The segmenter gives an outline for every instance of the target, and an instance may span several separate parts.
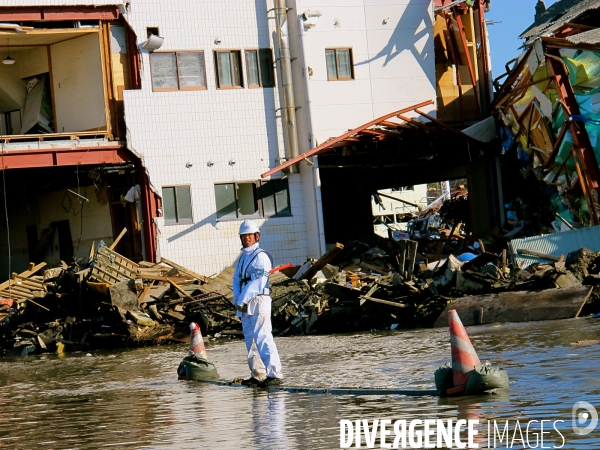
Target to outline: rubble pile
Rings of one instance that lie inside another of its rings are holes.
[[[164,258],[157,264],[145,262],[135,263],[126,259],[101,242],[91,253],[89,262],[82,265],[75,263],[45,270],[46,263],[32,265],[25,271],[0,284],[0,356],[24,356],[31,353],[56,352],[145,345],[168,341],[188,341],[187,325],[191,321],[199,321],[206,329],[220,331],[223,327],[240,328],[238,319],[227,295],[209,288],[220,280],[206,278]]]
[[[516,254],[546,259],[546,263],[536,262],[525,267],[496,242],[475,241],[468,237],[452,235],[453,239],[423,240],[396,240],[376,237],[369,244],[357,241],[332,246],[319,260],[310,260],[300,266],[286,268],[271,275],[272,319],[275,336],[333,333],[431,326],[449,303],[461,297],[515,291],[575,287],[600,284],[600,254],[584,249],[557,257],[532,250],[519,249]],[[187,326],[191,322],[199,323],[205,336],[214,337],[241,335],[241,323],[231,302],[233,268],[228,268],[215,277],[207,278],[164,258],[158,263],[129,261],[101,242],[86,264],[71,263],[48,269],[44,263],[31,266],[0,285],[0,356],[24,356],[29,354],[149,345],[167,342],[188,342]],[[593,295],[588,303],[597,303],[599,295]]]
[[[449,302],[462,297],[517,291],[533,291],[558,288],[573,288],[588,284],[600,283],[600,254],[584,249],[557,257],[523,249],[522,253],[549,258],[547,263],[533,263],[524,269],[513,263],[506,249],[497,250],[494,244],[489,244],[486,251],[483,241],[471,242],[464,238],[455,240],[421,241],[396,241],[381,238],[375,247],[361,242],[350,242],[331,263],[321,267],[317,261],[308,262],[306,266],[319,265],[319,270],[312,279],[296,275],[305,265],[285,272],[289,278],[282,274],[272,279],[273,314],[274,334],[281,335],[345,332],[431,326]],[[587,303],[596,301],[594,295]]]

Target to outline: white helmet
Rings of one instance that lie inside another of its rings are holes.
[[[254,221],[246,219],[247,220],[244,220],[240,226],[239,233],[240,236],[244,234],[249,234],[260,233],[258,226]]]

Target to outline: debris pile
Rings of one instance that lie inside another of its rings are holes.
[[[464,300],[492,299],[495,316],[480,306],[468,311],[467,324],[488,323],[502,314],[514,321],[515,312],[507,313],[503,293],[516,300],[537,290],[551,293],[539,299],[542,312],[531,317],[551,318],[572,317],[579,313],[582,300],[594,304],[599,300],[584,284],[600,285],[600,252],[583,249],[556,256],[534,250],[514,240],[508,250],[499,244],[453,235],[454,239],[411,241],[376,237],[370,244],[353,240],[344,246],[336,242],[319,260],[310,260],[299,266],[286,268],[271,275],[272,318],[274,334],[279,336],[432,326],[446,308],[460,309],[459,303]],[[68,264],[47,270],[45,263],[33,265],[0,285],[0,356],[24,356],[31,353],[56,352],[149,345],[170,341],[188,342],[188,323],[197,321],[205,336],[215,337],[241,335],[241,323],[231,302],[233,268],[228,268],[215,277],[207,278],[165,258],[158,263],[130,261],[101,242],[92,252],[88,264]],[[527,264],[522,258],[535,258]],[[570,299],[563,305],[560,298]]]
[[[381,238],[375,247],[355,240],[344,247],[338,243],[318,261],[311,261],[272,277],[273,319],[274,334],[279,335],[343,332],[432,326],[445,308],[464,297],[471,299],[492,299],[505,292],[516,298],[525,291],[532,293],[540,291],[553,302],[554,297],[568,297],[563,290],[574,290],[572,303],[560,304],[560,300],[555,302],[564,310],[541,312],[549,318],[573,317],[580,312],[582,302],[592,303],[597,296],[590,296],[590,288],[581,285],[600,283],[600,252],[593,253],[585,249],[556,257],[545,253],[522,249],[517,254],[535,255],[547,261],[519,265],[511,253],[480,241],[467,243],[468,239],[428,241],[419,242],[407,240],[398,242]],[[483,310],[480,318],[472,323],[489,323],[492,317],[483,318]],[[495,307],[498,322],[501,307],[498,301]]]
[[[240,329],[239,321],[227,295],[215,290],[223,287],[220,278],[209,279],[165,258],[156,264],[142,261],[138,264],[125,258],[101,242],[97,247],[91,249],[89,262],[82,265],[75,263],[45,270],[46,264],[30,265],[27,270],[0,284],[0,356],[24,356],[31,353],[55,352],[148,345],[166,341],[188,341],[187,330],[189,321],[199,321],[207,330]]]

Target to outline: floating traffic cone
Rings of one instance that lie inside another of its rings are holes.
[[[464,391],[468,381],[470,372],[474,370],[474,366],[481,363],[475,351],[463,325],[456,311],[457,310],[449,310],[449,324],[451,339],[451,345],[452,367],[454,385],[453,389],[448,390],[448,394],[457,393]]]
[[[196,355],[207,360],[207,355],[203,339],[199,325],[195,322],[191,322],[189,326],[191,331],[190,338],[189,351],[189,355]]]

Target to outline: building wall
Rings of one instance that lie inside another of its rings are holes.
[[[299,152],[304,152],[365,123],[394,111],[428,100],[435,100],[435,75],[432,10],[432,2],[427,0],[286,0],[289,11],[290,43],[294,84],[297,110]],[[321,204],[321,186],[317,159],[313,167],[306,167],[304,163],[300,163],[302,178],[305,188],[305,206],[309,219],[309,255],[315,257],[324,251],[325,241]],[[354,79],[347,81],[328,81],[325,53],[326,48],[351,48],[354,62]],[[301,16],[306,11],[318,11],[322,16],[310,18],[307,23]],[[422,109],[435,116],[435,104]],[[412,117],[416,113],[406,113]]]
[[[260,2],[246,1],[211,3],[198,1],[174,4],[167,10],[158,2],[133,3],[127,18],[140,40],[145,40],[147,26],[158,27],[165,40],[160,50],[204,50],[208,90],[180,92],[152,92],[148,53],[143,54],[142,90],[124,92],[128,145],[142,156],[155,188],[176,184],[191,185],[194,224],[167,226],[159,219],[159,253],[209,275],[231,264],[239,253],[237,230],[241,221],[217,222],[213,183],[255,180],[285,155],[280,116],[280,94],[278,89],[240,89],[220,90],[216,88],[213,50],[270,47],[277,51],[274,41],[275,21],[268,18],[267,10],[273,7],[272,1]],[[435,100],[432,11],[431,2],[424,0],[329,0],[315,4],[299,0],[288,13],[296,97],[299,145],[302,152],[346,131],[387,113],[426,100]],[[277,263],[300,263],[308,256],[317,257],[324,252],[324,244],[318,171],[301,163],[301,174],[288,175],[293,217],[260,220],[264,246],[273,252]],[[327,80],[325,48],[352,47],[354,66],[354,80],[333,82]],[[320,10],[323,14],[309,31],[298,25],[299,14],[307,9]],[[209,160],[215,163],[211,168],[206,165]]]
[[[280,113],[280,88],[219,90],[216,85],[213,50],[273,47],[276,59],[279,53],[273,42],[275,31],[273,0],[209,2],[198,0],[165,3],[157,0],[131,1],[126,17],[138,37],[138,45],[146,39],[147,27],[158,27],[165,40],[160,51],[203,50],[208,89],[199,91],[153,92],[148,52],[142,52],[142,89],[124,91],[124,100],[128,147],[141,157],[154,187],[160,193],[163,186],[190,185],[194,220],[191,225],[165,225],[162,218],[157,219],[159,227],[158,250],[161,255],[209,276],[232,264],[239,253],[238,227],[241,221],[217,221],[214,184],[221,182],[252,181],[280,162],[285,153]],[[435,100],[433,48],[432,8],[430,0],[289,0],[290,42],[297,106],[299,147],[302,152],[346,131],[387,113],[426,100]],[[273,252],[276,263],[300,263],[308,256],[317,257],[325,251],[318,165],[311,167],[301,163],[301,173],[288,176],[293,217],[259,219],[264,247]],[[354,80],[333,82],[327,80],[325,48],[352,47],[354,66]],[[299,25],[299,15],[307,9],[320,10],[322,15],[311,30]],[[110,2],[66,0],[39,0],[25,4],[105,4]],[[23,1],[9,0],[6,5],[23,5]],[[431,113],[436,107],[424,108]],[[281,85],[278,70],[277,87]]]
[[[300,25],[301,43],[308,75],[308,88],[310,93],[313,133],[319,143],[388,113],[428,100],[435,100],[435,75],[432,6],[431,0],[296,0],[298,15],[308,10],[319,11],[323,14],[313,21],[315,25],[311,29]],[[354,79],[349,81],[328,81],[325,54],[325,48],[348,48],[352,49],[354,68]],[[434,113],[435,104],[423,109]]]
[[[207,90],[196,91],[152,92],[149,53],[142,53],[142,89],[123,92],[129,147],[142,156],[144,165],[148,168],[151,183],[160,193],[162,186],[191,185],[194,224],[189,225],[164,225],[162,218],[158,219],[159,229],[158,251],[161,255],[206,275],[217,273],[234,262],[239,253],[238,229],[242,220],[217,221],[214,183],[258,180],[261,174],[278,163],[284,152],[280,115],[279,88],[218,90],[216,85],[213,51],[219,49],[273,48],[274,21],[267,18],[267,9],[274,7],[271,1],[208,2],[196,0],[170,3],[166,9],[164,2],[150,1],[132,3],[128,19],[140,41],[146,40],[146,27],[159,27],[160,35],[165,39],[160,51],[179,50],[204,50]],[[261,219],[257,221],[261,229],[263,246],[272,253],[277,264],[291,262],[297,264],[305,261],[307,242],[301,179],[299,175],[290,175],[289,180],[292,217]],[[221,44],[214,44],[217,37],[221,40]]]

